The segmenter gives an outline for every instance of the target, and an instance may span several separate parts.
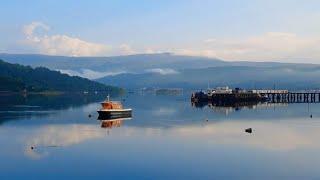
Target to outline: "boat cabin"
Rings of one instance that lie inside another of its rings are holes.
[[[123,109],[122,104],[120,102],[110,101],[105,101],[107,102],[102,102],[101,105],[102,105],[102,109]]]

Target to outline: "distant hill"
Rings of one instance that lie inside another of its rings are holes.
[[[168,53],[161,53],[159,54],[142,54],[122,56],[102,57],[74,57],[58,56],[54,56],[31,54],[0,54],[0,58],[8,62],[13,63],[17,63],[25,65],[29,65],[34,67],[41,66],[53,69],[75,70],[88,69],[104,72],[105,71],[114,71],[137,72],[141,72],[146,69],[161,68],[188,68],[192,67],[197,68],[202,68],[210,66],[226,65],[227,62],[218,59],[202,57],[184,56],[175,55]]]
[[[188,69],[180,70],[173,74],[148,73],[136,74],[124,74],[104,77],[97,80],[97,81],[108,84],[129,88],[154,87],[164,88],[167,87],[176,87],[188,89],[203,89],[207,88],[209,82],[210,87],[219,86],[227,86],[247,88],[264,88],[273,89],[275,85],[277,89],[281,88],[296,89],[320,89],[320,65],[306,66],[296,66],[274,67],[261,67],[239,66],[232,66],[214,67],[198,69]]]
[[[11,63],[16,63],[24,65],[29,65],[33,67],[37,67],[39,66],[46,67],[52,70],[60,70],[60,71],[71,75],[75,75],[91,79],[101,78],[106,76],[131,73],[136,74],[146,73],[155,71],[170,72],[183,69],[197,69],[210,67],[233,66],[263,67],[281,67],[294,66],[298,64],[269,62],[250,62],[242,61],[234,62],[224,61],[219,59],[213,58],[190,56],[176,55],[168,53],[150,54],[141,54],[124,56],[102,57],[77,57],[53,56],[34,54],[6,54],[0,54],[0,58]],[[299,64],[299,66],[313,66],[309,64]]]
[[[25,66],[17,64],[13,64],[0,60],[0,91],[21,91],[25,89],[36,92],[45,91],[82,92],[80,91],[110,91],[110,93],[116,93],[121,91],[121,89],[115,87],[109,86],[80,77],[71,76],[61,73],[57,71],[53,71],[43,67],[33,68],[29,66]]]
[[[55,56],[24,54],[0,54],[0,58],[13,63],[20,63],[33,66],[43,66],[53,70],[57,70],[69,74],[89,78],[110,85],[129,88],[154,87],[173,87],[195,89],[206,88],[208,83],[212,86],[223,85],[236,86],[254,88],[273,88],[275,83],[277,89],[281,87],[294,89],[319,88],[320,86],[318,78],[320,74],[319,71],[320,65],[314,64],[307,64],[267,62],[251,62],[245,61],[231,62],[213,58],[175,55],[168,53],[163,53],[159,54],[141,54],[125,56],[103,57],[75,57]]]

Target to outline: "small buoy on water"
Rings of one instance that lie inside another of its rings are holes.
[[[91,118],[92,116],[93,115],[89,114],[88,117]]]
[[[252,133],[252,128],[249,128],[245,129],[245,132],[248,133]]]
[[[32,151],[34,148],[32,145],[31,147]]]

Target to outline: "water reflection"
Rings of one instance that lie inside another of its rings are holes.
[[[124,121],[126,120],[130,120],[133,118],[118,118],[116,119],[100,120],[101,122],[101,128],[104,128],[109,129],[121,127]]]
[[[58,110],[54,110],[55,104],[52,108],[55,112],[45,116],[31,114],[29,119],[23,116],[16,117],[17,121],[9,121],[2,115],[4,122],[0,127],[0,141],[2,145],[0,156],[0,172],[11,177],[19,173],[31,177],[38,175],[45,179],[49,176],[72,177],[82,177],[89,170],[100,179],[104,177],[107,168],[109,178],[114,179],[121,174],[127,179],[154,179],[153,177],[184,179],[191,177],[197,179],[223,177],[230,177],[230,169],[237,170],[233,175],[244,179],[263,176],[267,179],[274,179],[269,174],[276,174],[280,177],[293,177],[292,172],[299,177],[307,177],[311,173],[316,177],[320,176],[318,169],[320,160],[316,154],[320,149],[319,139],[320,135],[320,104],[307,105],[299,104],[272,104],[268,103],[227,105],[223,106],[209,104],[196,108],[190,106],[189,97],[161,96],[148,95],[142,96],[134,94],[126,97],[125,105],[134,109],[135,115],[129,119],[97,120],[98,115],[96,110],[100,108],[100,104],[93,102]],[[46,102],[46,98],[40,103],[33,103],[17,104],[17,108],[41,109]],[[248,135],[244,130],[249,127],[253,129],[252,133]],[[68,104],[67,100],[60,99],[60,103]],[[313,119],[309,118],[308,112],[313,112]],[[93,114],[90,119],[87,114]],[[39,175],[39,171],[46,172]],[[305,171],[299,167],[305,167]],[[227,112],[228,116],[223,115]]]
[[[88,104],[101,101],[105,98],[106,94],[104,92],[99,94],[92,95],[74,94],[65,94],[56,96],[50,95],[52,96],[40,95],[29,95],[25,96],[21,95],[6,95],[0,97],[0,123],[7,122],[5,121],[27,118],[31,118],[37,116],[44,117],[62,110],[66,110],[76,108]]]
[[[104,137],[105,133],[96,128],[96,125],[90,125],[72,124],[70,125],[52,125],[42,126],[38,128],[33,128],[33,133],[29,135],[24,139],[25,143],[25,153],[28,157],[35,158],[40,158],[49,155],[49,149],[52,148],[62,147],[65,148],[69,146],[75,145],[89,140]]]
[[[246,109],[255,110],[253,109],[266,108],[286,107],[288,106],[288,103],[281,103],[261,102],[241,102],[225,103],[205,102],[193,102],[191,103],[192,107],[199,108],[209,107],[211,109],[215,112],[227,115],[231,113],[231,112],[238,111]]]
[[[179,135],[189,139],[198,139],[203,138],[209,142],[215,144],[234,145],[243,146],[249,148],[258,148],[266,150],[288,151],[303,148],[301,149],[320,148],[318,141],[320,137],[319,126],[320,128],[320,123],[316,121],[305,123],[298,121],[292,121],[289,123],[285,121],[273,122],[262,122],[258,120],[254,121],[227,122],[209,123],[203,126],[188,126],[174,128],[169,131],[175,136]],[[249,126],[255,130],[253,134],[244,133],[244,129]]]
[[[296,120],[289,123],[286,121],[272,122],[258,121],[260,120],[250,121],[233,121],[213,122],[211,120],[207,123],[184,125],[167,128],[147,128],[136,126],[123,126],[124,120],[107,120],[101,121],[101,129],[96,125],[52,125],[34,129],[34,133],[25,137],[25,153],[28,157],[36,159],[42,158],[48,156],[51,148],[65,148],[96,139],[102,139],[107,136],[111,135],[108,131],[104,131],[104,128],[108,130],[121,127],[118,131],[113,131],[112,136],[114,140],[118,138],[123,141],[124,136],[128,142],[137,138],[148,137],[148,139],[156,139],[160,137],[166,137],[172,140],[179,141],[197,142],[198,145],[202,143],[215,145],[219,144],[222,145],[233,146],[276,151],[290,151],[300,149],[320,148],[318,141],[320,137],[320,130],[319,132],[320,123],[316,121],[306,123]],[[254,129],[254,133],[249,135],[243,131],[249,125]],[[163,143],[161,139],[158,139],[158,141],[153,143]],[[29,148],[34,146],[34,149]]]

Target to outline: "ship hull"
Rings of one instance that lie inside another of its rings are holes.
[[[121,118],[125,118],[132,117],[132,110],[130,109],[123,109],[119,110],[102,110],[96,111],[100,114],[99,115],[98,119],[108,119]]]
[[[268,98],[258,95],[260,94],[254,93],[244,93],[220,94],[215,94],[210,96],[204,93],[200,92],[199,93],[195,93],[191,98],[191,101],[197,103],[205,102],[224,103],[229,103],[248,102],[263,102],[268,101]]]

